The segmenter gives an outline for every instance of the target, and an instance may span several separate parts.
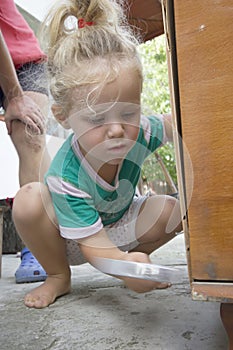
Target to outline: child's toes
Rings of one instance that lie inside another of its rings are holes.
[[[160,282],[156,283],[156,284],[154,288],[155,289],[165,289],[171,287],[171,283],[165,282]]]

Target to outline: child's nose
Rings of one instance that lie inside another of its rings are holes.
[[[123,136],[124,132],[124,127],[122,123],[111,123],[110,125],[109,123],[108,130],[108,137],[111,138],[118,138]]]

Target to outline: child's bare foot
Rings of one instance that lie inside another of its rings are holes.
[[[154,288],[152,289],[166,289],[171,287],[171,283],[169,282],[156,282]]]
[[[171,287],[171,283],[165,282],[157,282],[149,280],[138,279],[134,278],[130,278],[126,277],[128,278],[124,278],[125,283],[128,288],[138,293],[143,293],[158,289],[165,289]]]
[[[58,297],[69,293],[70,291],[70,277],[66,275],[55,275],[51,276],[48,276],[44,283],[38,287],[34,289],[29,293],[25,295],[24,301],[25,305],[30,308],[38,308],[38,309],[47,307],[48,306],[54,302]]]

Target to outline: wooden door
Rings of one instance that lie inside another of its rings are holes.
[[[171,1],[163,1],[164,19],[167,37],[171,73],[170,77],[173,103],[174,123],[182,138],[182,143],[176,140],[179,180],[183,205],[188,210],[184,222],[189,269],[192,286],[193,297],[206,299],[210,297],[233,299],[233,19],[233,2],[229,0],[201,0]],[[193,181],[189,180],[193,175]],[[190,158],[192,163],[190,167]]]

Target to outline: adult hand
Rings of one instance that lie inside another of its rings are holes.
[[[9,100],[4,117],[9,135],[11,134],[12,130],[12,124],[11,126],[13,120],[19,120],[27,126],[31,130],[33,134],[43,134],[45,129],[45,118],[37,104],[30,97],[25,94],[18,96],[13,98]]]

